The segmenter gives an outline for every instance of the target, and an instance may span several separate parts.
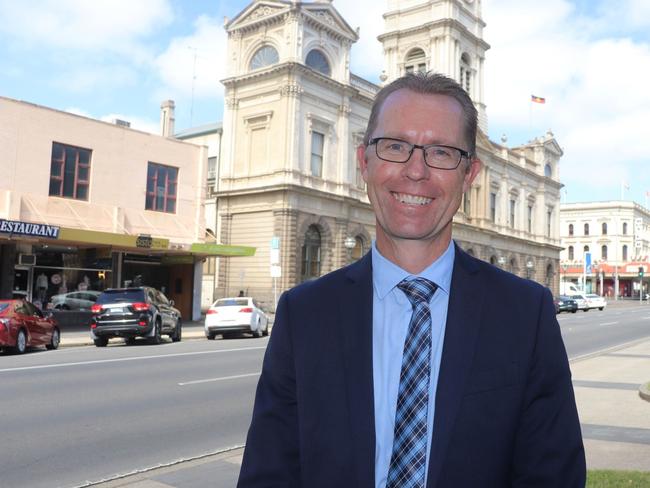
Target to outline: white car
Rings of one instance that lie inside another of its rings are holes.
[[[222,335],[225,339],[244,332],[250,333],[255,337],[260,337],[268,335],[268,317],[258,302],[253,297],[235,297],[231,298],[222,298],[215,301],[206,312],[204,328],[207,339],[213,340],[216,335]]]
[[[574,294],[570,295],[571,299],[575,300],[578,306],[578,310],[582,310],[586,312],[589,311],[590,307],[587,300],[586,296],[583,294]]]
[[[587,294],[586,297],[587,303],[589,308],[597,308],[602,311],[607,305],[605,298],[600,296],[596,294]]]

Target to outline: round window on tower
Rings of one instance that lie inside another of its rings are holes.
[[[251,71],[252,70],[258,69],[274,64],[278,63],[279,59],[278,52],[273,46],[265,45],[258,49],[255,53],[251,59],[249,67]]]
[[[327,76],[331,76],[331,71],[329,63],[327,59],[321,51],[314,49],[308,53],[306,59],[306,65],[315,70]]]

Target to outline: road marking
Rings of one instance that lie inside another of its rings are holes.
[[[238,348],[212,351],[205,351],[159,355],[122,358],[99,360],[75,362],[55,364],[21,367],[0,369],[0,373],[20,371],[66,367],[84,365],[88,365],[109,363],[142,360],[166,358],[208,354],[214,354],[230,352],[235,352],[265,349],[266,345],[257,347]]]
[[[601,323],[597,325],[604,326],[617,324],[620,322],[616,321],[613,321],[615,322],[611,322]]]
[[[253,373],[222,377],[214,378],[198,380],[190,381],[186,382],[178,383],[178,386],[182,386],[198,384],[235,379],[244,378],[254,376],[259,376],[260,372]]]

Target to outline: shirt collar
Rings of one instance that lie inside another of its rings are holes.
[[[373,285],[375,292],[380,299],[384,299],[398,283],[407,278],[416,276],[426,278],[432,281],[437,285],[439,290],[449,294],[452,273],[455,256],[454,242],[452,240],[443,254],[420,273],[416,275],[412,275],[380,254],[376,246],[376,241],[373,241],[372,246]]]

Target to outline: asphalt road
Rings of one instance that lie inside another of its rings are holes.
[[[614,304],[607,307],[602,311],[594,309],[587,312],[579,311],[575,313],[564,313],[557,315],[569,359],[575,359],[597,353],[612,347],[617,347],[623,344],[630,343],[640,339],[650,337],[650,306],[645,301],[642,306],[635,302],[627,302],[620,304]]]
[[[0,355],[0,382],[2,386],[0,414],[0,486],[39,488],[71,488],[129,473],[242,445],[250,419],[254,392],[267,339],[244,338],[224,341],[193,340],[154,346],[150,345],[64,348],[57,351],[34,351],[22,356]],[[569,357],[575,359],[650,336],[650,306],[629,304],[610,306],[603,312],[596,310],[558,316]],[[173,486],[230,486],[238,469],[237,464],[211,463],[167,475],[177,481]],[[229,484],[214,484],[221,469]]]
[[[244,339],[230,340],[198,340],[152,346],[148,345],[67,348],[56,351],[34,351],[23,356],[0,355],[0,382],[2,386],[0,416],[0,485],[14,488],[25,487],[34,488],[73,487],[181,459],[185,459],[243,444],[250,418],[254,392],[267,339]]]

